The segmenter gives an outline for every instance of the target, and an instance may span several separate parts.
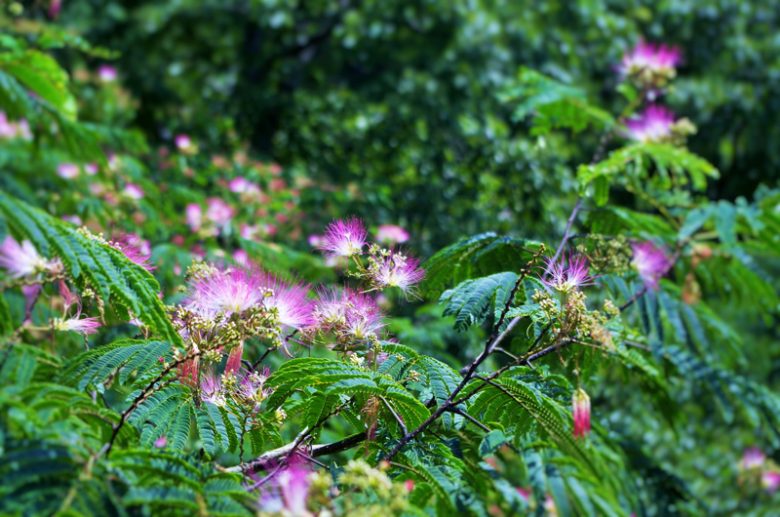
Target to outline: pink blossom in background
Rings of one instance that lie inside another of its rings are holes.
[[[185,242],[185,240],[184,236],[178,234],[171,237],[171,243],[175,245],[176,246],[183,246]]]
[[[124,194],[131,199],[136,200],[143,199],[144,195],[144,191],[141,187],[137,185],[132,183],[128,183],[125,187],[123,191]]]
[[[70,163],[62,163],[57,166],[57,173],[61,178],[70,180],[78,177],[80,173],[80,169],[78,165]]]
[[[200,387],[202,399],[206,402],[208,402],[218,406],[223,406],[226,402],[224,394],[222,391],[222,385],[219,376],[215,375],[213,371],[206,371],[201,376]]]
[[[269,185],[271,191],[276,192],[283,190],[287,187],[287,186],[286,182],[282,179],[278,178],[272,179]]]
[[[657,246],[651,241],[632,244],[633,256],[633,263],[644,283],[648,288],[657,289],[660,279],[668,272],[672,265],[671,260],[664,249]]]
[[[48,10],[47,12],[50,19],[55,19],[59,16],[62,6],[62,0],[50,0]]]
[[[657,72],[671,73],[679,64],[681,60],[681,54],[679,49],[661,44],[653,44],[644,42],[640,42],[630,51],[623,56],[619,69],[620,73],[625,76],[646,70]]]
[[[25,140],[31,140],[32,136],[28,122],[24,119],[22,119],[17,122],[10,121],[4,112],[0,112],[0,138],[14,139],[15,138],[21,138]]]
[[[97,164],[91,163],[84,165],[84,170],[87,175],[92,176],[96,175],[99,169],[98,168]]]
[[[154,446],[157,448],[165,448],[167,444],[167,437],[164,435],[162,435],[154,441]]]
[[[62,215],[62,220],[68,222],[77,226],[81,226],[83,224],[82,220],[79,216],[75,215],[64,215],[63,217]]]
[[[632,139],[643,143],[664,141],[672,135],[672,131],[675,120],[674,113],[662,106],[656,105],[650,105],[637,117],[630,119],[626,122],[626,128],[628,136]]]
[[[191,203],[186,206],[185,210],[185,214],[186,222],[192,231],[197,231],[201,228],[202,224],[202,209],[199,204]]]
[[[99,80],[105,83],[115,82],[117,78],[117,72],[116,68],[110,65],[104,64],[98,68],[97,72]]]
[[[190,151],[193,146],[191,139],[188,135],[184,134],[180,134],[175,136],[175,144],[177,148],[181,151]]]
[[[269,165],[269,169],[272,174],[273,175],[277,175],[281,174],[282,170],[282,168],[279,164],[275,163],[272,163]]]
[[[403,228],[399,226],[390,224],[380,225],[377,230],[376,237],[379,242],[390,244],[400,244],[409,240],[410,236],[408,232]]]
[[[232,255],[233,260],[237,263],[243,266],[249,265],[249,257],[248,253],[244,250],[239,249],[234,251]]]
[[[206,217],[218,227],[222,227],[230,223],[235,213],[234,209],[230,205],[220,198],[213,197],[208,199],[207,200],[207,208]]]
[[[338,220],[330,224],[327,228],[321,244],[319,248],[324,251],[327,255],[347,257],[362,254],[363,248],[366,244],[366,239],[367,233],[364,224],[358,219],[354,217],[346,220]]]
[[[760,468],[764,465],[766,458],[765,454],[758,448],[753,447],[745,450],[740,463],[740,468],[744,470],[748,470]]]
[[[321,247],[324,243],[324,235],[312,234],[307,239],[308,244],[313,247],[317,248],[321,248]]]
[[[238,193],[255,193],[260,192],[259,186],[243,177],[240,176],[233,179],[228,182],[228,187],[231,192]]]
[[[578,255],[573,255],[566,257],[561,257],[557,262],[553,263],[551,259],[548,260],[545,272],[541,280],[547,286],[560,292],[565,293],[578,289],[581,287],[593,284],[593,279],[589,273],[589,265],[587,260],[584,256]]]
[[[572,399],[574,428],[573,433],[574,437],[578,438],[587,436],[591,429],[591,411],[590,398],[581,387],[574,391]]]
[[[258,233],[259,229],[256,225],[250,225],[242,222],[239,228],[239,233],[242,238],[250,240],[254,238],[254,236]]]
[[[773,493],[780,488],[780,472],[771,470],[763,473],[762,476],[762,485],[769,493]]]

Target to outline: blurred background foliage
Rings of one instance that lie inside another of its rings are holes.
[[[455,236],[489,228],[539,237],[561,223],[561,203],[568,207],[573,189],[572,166],[588,159],[596,144],[591,136],[560,143],[529,136],[527,118],[518,116],[506,96],[518,87],[518,68],[526,66],[583,89],[589,98],[609,107],[617,76],[612,72],[622,53],[641,36],[684,48],[684,63],[669,101],[680,115],[693,115],[701,130],[690,142],[690,148],[717,166],[723,175],[711,188],[713,197],[751,196],[759,185],[777,183],[780,100],[780,44],[776,30],[780,13],[774,1],[607,1],[603,0],[522,2],[494,0],[329,1],[225,0],[138,1],[66,0],[58,21],[77,30],[91,42],[115,50],[122,80],[139,102],[134,122],[155,142],[169,140],[176,132],[192,132],[216,147],[231,139],[251,142],[253,149],[284,165],[304,169],[312,176],[344,188],[329,199],[313,195],[305,204],[321,209],[333,201],[376,222],[389,221],[405,225],[417,235],[425,234],[428,252],[452,241]],[[33,2],[29,8],[43,11],[43,2]]]

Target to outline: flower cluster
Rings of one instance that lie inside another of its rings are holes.
[[[333,348],[345,351],[376,344],[379,340],[379,333],[383,326],[382,314],[375,300],[370,296],[345,288],[341,292],[334,290],[326,290],[321,292],[313,313],[316,331],[323,334],[333,335],[335,341]]]
[[[664,249],[657,246],[651,241],[632,243],[633,257],[633,263],[646,287],[652,289],[657,289],[660,279],[669,271],[672,266],[672,261]]]
[[[8,119],[6,114],[4,112],[0,112],[0,139],[15,139],[32,140],[32,135],[30,129],[29,123],[24,119],[15,122]]]
[[[676,67],[680,64],[681,56],[679,49],[661,44],[657,45],[641,41],[630,51],[623,56],[619,68],[621,75],[632,80],[643,88],[658,88],[663,86],[676,75]]]
[[[626,135],[633,140],[644,143],[652,143],[667,142],[677,144],[683,144],[688,136],[696,132],[695,126],[686,118],[676,120],[674,114],[665,107],[658,105],[650,105],[640,114],[626,121]]]
[[[767,458],[763,451],[757,448],[748,448],[744,453],[738,465],[738,469],[741,482],[746,484],[753,488],[760,487],[770,494],[776,492],[780,487],[780,466]]]

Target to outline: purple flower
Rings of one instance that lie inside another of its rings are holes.
[[[379,242],[390,244],[400,244],[408,241],[410,237],[408,232],[403,228],[396,225],[387,224],[385,225],[380,225],[377,230],[376,237]]]
[[[758,448],[753,447],[745,450],[740,463],[740,468],[744,470],[750,470],[760,468],[764,465],[766,458],[765,454]]]
[[[128,183],[124,188],[123,193],[129,198],[134,200],[138,200],[143,199],[144,195],[144,191],[141,187],[137,185],[132,183]]]
[[[206,215],[209,220],[219,227],[223,227],[230,223],[235,213],[234,209],[230,205],[220,198],[212,197],[207,200],[207,210]]]
[[[632,244],[633,256],[633,263],[647,288],[658,289],[659,280],[668,272],[672,265],[672,262],[664,249],[657,246],[652,241],[646,241]]]
[[[259,187],[254,183],[241,176],[240,176],[233,179],[228,182],[228,187],[231,192],[236,193],[256,193],[260,192]]]
[[[765,471],[762,475],[762,485],[766,490],[770,494],[776,492],[780,486],[780,472],[771,470]]]
[[[568,293],[581,287],[593,284],[593,279],[589,274],[589,265],[587,260],[584,256],[578,255],[573,256],[563,257],[553,264],[552,259],[548,260],[546,270],[541,280],[545,285],[562,293]]]
[[[318,329],[324,332],[332,332],[349,341],[357,340],[361,341],[377,335],[383,326],[381,311],[372,297],[347,289],[340,292],[333,290],[321,291],[314,312],[314,319]]]
[[[419,260],[408,257],[398,252],[392,252],[385,256],[374,258],[368,268],[370,281],[373,288],[382,289],[389,287],[397,287],[405,293],[409,293],[411,289],[425,277],[425,271],[419,267]]]
[[[261,512],[276,513],[297,517],[306,517],[314,515],[307,509],[310,483],[309,478],[310,471],[306,467],[304,461],[295,452],[289,459],[286,466],[276,474],[274,482],[266,486],[261,495],[259,503]]]
[[[224,394],[222,391],[222,386],[220,378],[213,373],[213,371],[207,371],[201,375],[200,386],[201,396],[203,400],[218,406],[224,406],[226,402]]]
[[[152,271],[156,268],[148,262],[151,258],[151,250],[149,242],[143,239],[138,235],[134,233],[121,234],[114,238],[110,244],[115,248],[122,252],[129,260],[149,271]]]
[[[327,228],[319,248],[327,254],[331,256],[340,256],[347,257],[361,254],[366,242],[367,233],[364,224],[358,218],[352,218],[345,220],[338,220],[330,224]]]
[[[198,204],[192,203],[186,206],[185,210],[185,214],[186,222],[192,231],[197,231],[201,228],[202,222],[202,209]]]
[[[49,261],[43,258],[29,241],[25,240],[20,245],[12,236],[7,236],[0,246],[0,266],[7,271],[12,278],[19,278],[44,272],[55,272],[61,268],[61,263],[57,260]]]
[[[309,288],[304,285],[290,285],[271,275],[265,274],[261,282],[262,286],[272,292],[271,296],[264,297],[262,302],[267,309],[275,308],[278,312],[279,322],[285,326],[300,330],[312,324],[314,320],[312,315],[313,304],[308,298]]]
[[[181,151],[190,151],[192,148],[192,142],[189,136],[185,134],[180,134],[175,137],[175,144],[177,148]]]
[[[154,446],[157,448],[165,448],[167,444],[167,437],[164,435],[162,435],[154,441]]]
[[[675,69],[680,62],[681,56],[679,49],[661,44],[656,45],[640,41],[632,50],[624,55],[619,68],[620,72],[623,76],[638,75],[644,72],[648,72],[670,76],[674,75]]]
[[[100,80],[105,83],[114,82],[117,78],[117,71],[115,67],[109,65],[103,64],[98,69],[98,76]]]
[[[80,173],[80,169],[78,165],[71,163],[62,163],[57,166],[57,173],[61,178],[69,180],[78,177]]]
[[[207,276],[196,281],[191,287],[189,296],[185,303],[185,307],[206,318],[212,318],[220,314],[230,315],[240,313],[255,306],[263,300],[266,286],[264,275],[240,268],[225,270],[218,270]]]
[[[630,119],[626,123],[627,135],[634,140],[645,143],[652,142],[660,142],[668,140],[673,134],[673,130],[675,122],[675,117],[673,113],[665,107],[657,105],[649,105],[639,117]]]

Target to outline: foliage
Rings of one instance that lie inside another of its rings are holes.
[[[743,27],[775,18],[756,3],[723,2],[706,11],[687,3],[654,6],[653,17],[644,2],[518,5],[502,2],[313,2],[305,6],[272,1],[95,2],[75,1],[3,5],[0,49],[0,513],[12,515],[636,515],[769,514],[780,498],[780,400],[776,394],[780,191],[757,184],[773,180],[772,107],[742,124],[773,91],[774,62],[721,78],[771,55],[776,38]],[[651,62],[636,74],[618,56],[642,33],[684,45],[685,65]],[[650,106],[666,103],[686,108],[692,120],[660,117],[650,133],[636,132]],[[745,34],[722,42],[720,19],[729,19]],[[739,103],[712,92],[739,91]],[[420,264],[409,248],[429,257]]]

